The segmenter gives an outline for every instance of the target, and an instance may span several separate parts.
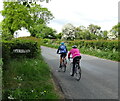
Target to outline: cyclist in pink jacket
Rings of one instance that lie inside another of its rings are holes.
[[[70,61],[70,56],[72,53],[73,63],[73,67],[71,76],[74,76],[74,72],[75,64],[78,59],[80,60],[81,59],[81,55],[79,49],[78,50],[76,45],[73,45],[71,50],[70,50],[68,54],[68,58]]]

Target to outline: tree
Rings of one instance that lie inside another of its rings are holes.
[[[42,2],[46,1],[47,4],[48,2],[52,0],[40,0],[38,1]],[[22,1],[26,2],[23,0],[16,0],[19,2],[24,2]],[[28,2],[31,3],[33,2]],[[11,0],[11,1],[12,1],[13,0]],[[14,0],[13,1],[14,3]],[[35,1],[35,3],[36,3],[36,2]]]
[[[62,33],[63,33],[62,39],[72,40],[75,39],[75,28],[72,24],[68,23],[69,24],[64,25],[62,29]]]
[[[89,33],[87,29],[85,28],[87,27],[85,27],[81,25],[82,26],[76,27],[75,31],[76,29],[75,34],[75,39],[85,40],[87,38],[88,40]]]
[[[63,35],[62,31],[61,33],[56,34],[56,38],[59,39],[61,39]]]
[[[44,25],[40,26],[42,25],[39,25],[39,30],[35,30],[39,32],[36,32],[36,33],[35,37],[40,38],[44,38],[55,39],[56,38],[55,33],[57,32],[53,29]]]
[[[26,7],[22,5],[17,2],[4,2],[4,10],[1,11],[3,12],[1,12],[4,18],[4,19],[2,23],[2,32],[3,30],[2,34],[6,34],[6,35],[8,34],[13,35],[15,31],[21,28],[22,27],[26,27],[24,28],[29,29],[30,27],[33,23],[33,22],[29,13]]]
[[[87,28],[90,33],[91,37],[91,39],[99,39],[102,35],[101,31],[101,27],[97,25],[91,24],[87,27]]]
[[[29,6],[30,7],[26,6],[28,4],[24,2],[22,5],[21,2],[4,2],[4,10],[1,12],[4,17],[3,23],[2,26],[2,30],[3,30],[2,34],[11,35],[13,35],[15,31],[21,29],[19,28],[24,27],[29,30],[32,35],[35,36],[35,32],[39,30],[39,25],[42,26],[43,24],[46,25],[46,23],[50,23],[48,22],[53,19],[53,15],[52,14],[47,8],[43,8],[39,5],[34,3]]]
[[[119,23],[115,25],[114,25],[110,31],[112,37],[114,37],[114,39],[118,39],[118,32],[120,31],[119,27],[120,29],[120,23]]]
[[[101,27],[93,24],[90,24],[88,27],[88,29],[90,32],[91,33],[98,35],[100,31]]]
[[[106,30],[102,32],[103,34],[103,36],[102,36],[104,40],[107,40],[108,38],[107,34],[108,36],[108,31]]]
[[[38,24],[42,24],[45,23],[43,24],[50,23],[48,22],[54,18],[51,12],[52,11],[50,11],[46,8],[42,8],[40,4],[31,4],[30,11],[30,13],[33,19],[34,23]]]
[[[49,21],[53,19],[54,18],[51,12],[46,8],[42,8],[40,5],[36,4],[32,4],[30,9],[30,13],[32,17],[33,22],[34,22],[32,26],[33,27],[29,27],[31,28],[29,29],[31,33],[32,36],[40,36],[38,37],[42,36],[40,37],[44,36],[42,32],[41,34],[42,30],[48,30],[46,28],[46,24],[50,22]],[[42,35],[39,35],[40,34]]]

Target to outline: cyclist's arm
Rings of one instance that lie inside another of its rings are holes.
[[[71,52],[71,50],[68,54],[68,60],[70,58]]]
[[[68,50],[66,46],[66,53],[68,53]]]
[[[59,53],[60,47],[59,47],[57,51],[57,55]]]

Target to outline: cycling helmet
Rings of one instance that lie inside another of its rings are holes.
[[[64,45],[64,42],[61,42],[61,45]]]
[[[77,46],[75,45],[73,45],[72,48],[77,48]]]

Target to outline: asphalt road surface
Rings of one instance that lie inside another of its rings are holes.
[[[57,80],[62,88],[62,90],[67,100],[68,99],[118,99],[118,62],[107,60],[99,58],[92,56],[82,54],[81,65],[82,73],[82,77],[80,81],[78,81],[73,77],[70,76],[70,63],[68,60],[67,66],[67,70],[64,74],[64,72],[59,72],[57,71],[59,66],[59,56],[60,55],[56,54],[56,49],[45,47],[43,46],[41,47],[42,51],[42,55],[44,58],[46,62],[50,67],[52,72],[57,79]]]

